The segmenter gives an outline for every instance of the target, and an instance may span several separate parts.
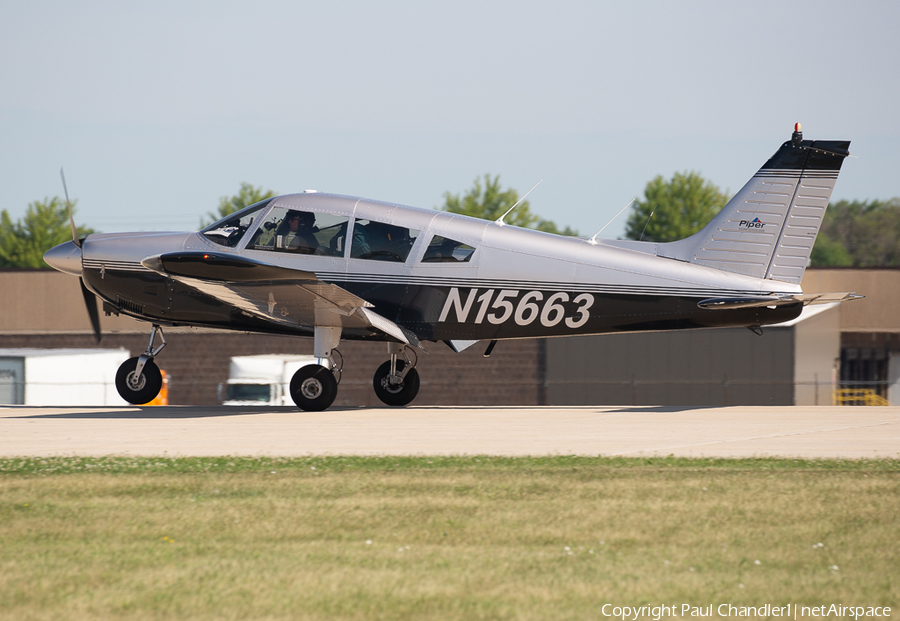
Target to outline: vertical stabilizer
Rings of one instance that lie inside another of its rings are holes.
[[[848,156],[849,141],[804,141],[798,123],[791,141],[785,142],[780,148],[709,224],[696,234],[679,241],[659,244],[657,255],[709,266],[718,269],[764,278],[799,284],[806,267],[844,158]]]

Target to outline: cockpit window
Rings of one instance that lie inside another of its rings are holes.
[[[281,207],[275,207],[256,231],[247,249],[331,256],[343,256],[344,252],[348,217],[331,215]]]
[[[422,259],[422,262],[468,262],[476,249],[473,247],[458,241],[440,236],[435,235],[431,240]]]
[[[227,216],[200,231],[206,238],[215,243],[224,246],[233,247],[237,246],[259,212],[267,207],[271,199],[267,199]]]
[[[351,258],[399,262],[405,262],[420,231],[375,221],[365,220],[355,220],[351,250]]]

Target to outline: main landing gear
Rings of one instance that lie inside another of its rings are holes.
[[[412,402],[417,395],[420,385],[419,375],[415,367],[416,362],[410,361],[406,351],[413,351],[405,346],[394,343],[388,343],[390,359],[378,367],[374,375],[373,386],[375,393],[382,402],[390,406],[405,406]],[[398,358],[402,353],[403,359]]]
[[[129,403],[137,405],[148,403],[158,395],[162,387],[162,375],[154,360],[155,356],[165,347],[166,343],[161,327],[154,323],[152,330],[148,347],[142,355],[128,359],[119,368],[116,375],[116,388],[122,398]],[[157,333],[162,341],[158,347],[153,347]]]
[[[314,353],[318,364],[303,366],[292,377],[289,389],[291,397],[297,406],[306,411],[323,411],[332,405],[335,399],[344,361],[336,348],[340,341],[341,327],[316,327],[314,334]],[[121,397],[129,403],[137,405],[149,403],[158,395],[163,383],[161,373],[153,360],[167,344],[160,325],[154,324],[152,328],[149,343],[144,353],[126,361],[119,367],[116,377],[116,387]],[[413,349],[399,343],[388,343],[389,360],[380,365],[373,378],[373,387],[378,398],[388,406],[406,406],[414,400],[421,384],[416,368],[417,358]],[[158,335],[161,344],[154,347]],[[339,364],[335,362],[335,355],[339,360]]]
[[[317,359],[317,364],[301,367],[292,378],[289,389],[291,397],[297,406],[306,411],[322,411],[330,407],[335,400],[342,366],[342,359],[340,368],[335,362],[334,354],[339,343],[341,331],[341,327],[317,326],[314,330],[314,354]]]
[[[290,395],[297,406],[306,411],[323,411],[332,405],[336,397],[343,361],[339,365],[335,363],[334,355],[339,353],[336,348],[340,341],[341,327],[318,327],[314,329],[314,354],[317,359],[317,364],[304,366],[295,373],[290,383]],[[407,353],[413,350],[399,343],[388,343],[388,350],[391,359],[380,365],[373,379],[373,386],[376,394],[383,403],[390,406],[405,406],[412,402],[418,392],[420,384],[418,372],[415,367],[417,360],[413,351],[413,361]]]

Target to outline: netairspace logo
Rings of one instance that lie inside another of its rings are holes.
[[[781,617],[794,620],[801,619],[827,617],[844,617],[856,620],[867,617],[890,617],[891,607],[827,605],[805,606],[797,604],[790,604],[779,606],[768,604],[755,607],[749,606],[738,606],[727,604],[696,606],[688,604],[632,607],[604,604],[601,609],[602,616],[619,619],[623,621],[637,621],[641,619],[650,619],[658,621],[663,618],[676,617],[729,617],[758,618]]]
[[[765,225],[757,216],[754,220],[741,220],[739,223],[739,228],[754,229],[763,229]]]

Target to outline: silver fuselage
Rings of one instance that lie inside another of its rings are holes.
[[[498,339],[723,326],[754,326],[782,322],[800,314],[801,304],[728,310],[706,310],[696,306],[702,299],[802,293],[798,285],[770,279],[758,278],[656,255],[656,244],[612,241],[592,243],[583,239],[554,235],[459,215],[337,195],[306,193],[277,197],[266,207],[235,247],[222,247],[200,233],[125,233],[89,235],[82,244],[80,272],[71,241],[48,253],[48,263],[58,256],[58,269],[82,276],[87,287],[104,301],[106,310],[165,325],[194,325],[240,330],[310,335],[314,326],[302,320],[290,321],[290,310],[261,309],[258,314],[167,277],[144,266],[148,257],[186,251],[238,256],[316,276],[321,282],[334,284],[371,303],[375,312],[416,334],[421,341]],[[268,211],[280,207],[349,218],[351,230],[355,220],[367,220],[399,225],[419,232],[406,259],[403,263],[352,258],[348,246],[341,256],[300,255],[253,249],[246,246]],[[456,263],[430,263],[420,260],[433,235],[451,238],[476,248],[469,261]],[[385,335],[373,329],[347,328],[341,338],[385,339]],[[265,311],[280,321],[266,321]]]

